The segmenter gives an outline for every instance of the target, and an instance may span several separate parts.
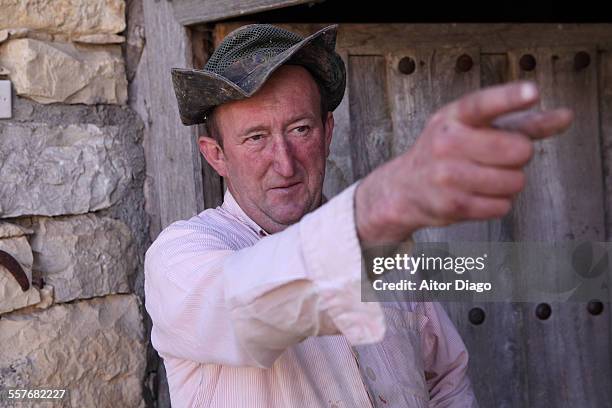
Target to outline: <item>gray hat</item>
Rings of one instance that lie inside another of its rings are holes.
[[[305,38],[282,28],[266,24],[252,24],[235,29],[221,43],[202,70],[172,68],[172,79],[178,103],[179,111],[183,125],[203,123],[209,110],[221,104],[250,97],[261,87],[269,76],[282,64],[291,64],[304,66],[319,84],[327,99],[327,109],[332,112],[340,103],[344,94],[346,82],[346,70],[341,58],[335,51],[337,25],[328,26]]]

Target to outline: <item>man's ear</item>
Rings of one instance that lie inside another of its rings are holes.
[[[334,121],[333,112],[329,111],[327,115],[325,126],[325,133],[326,155],[326,159],[329,155],[330,151],[330,147],[332,139],[334,125]]]
[[[222,148],[215,139],[207,136],[202,135],[198,139],[199,147],[200,151],[206,160],[215,170],[221,177],[226,177],[227,172],[226,165],[226,159]]]

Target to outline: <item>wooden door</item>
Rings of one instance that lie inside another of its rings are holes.
[[[335,112],[336,125],[324,189],[326,196],[331,197],[388,159],[405,151],[414,143],[430,114],[444,104],[472,90],[521,78],[532,79],[538,83],[542,92],[541,107],[568,106],[576,111],[576,123],[562,137],[537,143],[535,158],[528,168],[529,185],[520,196],[512,212],[503,219],[486,222],[473,222],[420,231],[415,238],[424,241],[550,241],[573,240],[605,241],[610,239],[612,208],[610,175],[612,144],[612,25],[482,25],[346,24],[340,26],[337,48],[347,65],[348,77],[345,99]],[[444,305],[460,332],[470,352],[470,374],[481,405],[485,407],[612,407],[612,336],[609,297],[600,315],[590,315],[584,303],[551,304],[552,316],[543,321],[535,315],[536,303],[448,303]],[[285,24],[286,28],[304,34],[311,33],[325,25]],[[485,312],[485,321],[477,326],[469,321],[468,314],[476,306]],[[217,43],[237,24],[216,24],[214,38]]]

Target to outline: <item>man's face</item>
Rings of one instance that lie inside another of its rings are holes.
[[[223,149],[215,148],[210,138],[200,138],[201,149],[208,161],[225,179],[230,191],[246,214],[268,232],[277,232],[298,221],[302,216],[318,207],[321,201],[326,158],[329,151],[333,127],[333,117],[331,113],[327,113],[325,127],[321,118],[319,92],[315,81],[304,67],[287,65],[276,70],[257,93],[250,98],[225,104],[215,110],[217,126],[223,141]]]

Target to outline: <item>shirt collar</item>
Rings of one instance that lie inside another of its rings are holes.
[[[239,205],[231,193],[229,189],[226,189],[222,206],[221,207],[226,211],[240,220],[248,226],[253,230],[261,237],[270,235],[247,215]]]
[[[240,220],[249,226],[253,230],[261,237],[269,235],[265,230],[261,227],[246,214],[237,202],[231,193],[229,189],[226,189],[222,206],[221,207],[226,211]],[[322,195],[322,204],[324,204],[328,201],[325,195]]]

